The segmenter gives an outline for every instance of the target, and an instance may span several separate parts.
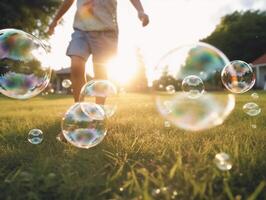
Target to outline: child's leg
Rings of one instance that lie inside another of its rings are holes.
[[[77,102],[81,101],[80,100],[80,91],[83,86],[86,82],[85,64],[86,62],[83,58],[76,56],[71,56],[71,77],[73,92],[74,101]]]
[[[109,77],[107,77],[107,73],[105,65],[100,63],[96,63],[92,64],[95,66],[93,66],[94,70],[94,79],[99,80],[99,79],[101,80],[105,80]],[[104,105],[105,101],[105,98],[103,97],[96,97],[95,102],[97,104]]]
[[[107,77],[106,64],[109,60],[110,58],[116,54],[118,38],[118,32],[116,31],[100,31],[98,32],[90,32],[89,34],[91,41],[90,39],[90,43],[91,51],[93,56],[92,61],[93,59],[93,67],[95,79],[100,79],[105,80],[109,77]],[[105,98],[101,97],[97,97],[96,99],[96,103],[99,104],[104,104],[105,102]]]

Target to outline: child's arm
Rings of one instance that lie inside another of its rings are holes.
[[[139,19],[142,21],[142,25],[144,26],[148,25],[149,21],[149,18],[147,14],[145,14],[143,7],[140,1],[141,0],[130,0],[132,4],[136,9],[137,10]]]
[[[71,6],[75,0],[64,0],[64,2],[63,2],[55,16],[55,17],[49,27],[48,34],[51,35],[54,33],[54,30],[58,23],[62,17],[68,10]]]

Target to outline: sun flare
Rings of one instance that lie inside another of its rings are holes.
[[[134,76],[136,72],[136,60],[129,55],[125,55],[119,54],[117,56],[113,58],[107,63],[107,67],[108,75],[109,79],[121,85],[124,85],[130,82],[130,81]]]

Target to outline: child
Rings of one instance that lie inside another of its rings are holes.
[[[82,86],[86,83],[85,68],[85,64],[89,56],[92,55],[93,63],[94,79],[107,79],[107,73],[105,67],[105,63],[116,53],[118,40],[117,10],[117,0],[77,0],[77,9],[74,21],[72,39],[67,50],[67,54],[71,59],[71,76],[74,100],[76,102],[80,101],[79,96]],[[67,12],[75,0],[64,0],[49,28],[48,34],[53,34],[54,30],[62,16]],[[130,0],[133,5],[137,10],[139,19],[142,21],[142,25],[145,26],[149,23],[149,17],[145,13],[140,0]],[[97,98],[95,103],[104,104],[104,99]]]
[[[107,73],[105,67],[105,63],[117,52],[118,36],[117,13],[117,0],[77,0],[77,9],[73,25],[74,31],[66,53],[71,59],[71,76],[74,100],[76,102],[80,102],[80,91],[82,87],[86,82],[85,65],[89,56],[92,55],[94,76],[94,79],[107,79]],[[48,34],[52,35],[56,26],[62,17],[68,10],[75,0],[64,0],[57,13],[54,19],[49,27]],[[138,17],[141,21],[143,26],[149,25],[149,17],[145,13],[140,0],[130,0],[132,4],[136,9],[138,13]],[[97,96],[96,101],[97,104],[104,104],[105,99]],[[65,141],[63,134],[58,134],[57,139],[61,141]]]

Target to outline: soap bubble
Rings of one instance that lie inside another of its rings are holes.
[[[166,87],[166,91],[170,94],[174,94],[175,92],[175,87],[173,85],[169,85]]]
[[[171,127],[171,123],[168,121],[166,121],[165,120],[164,125],[166,128],[170,128]]]
[[[215,155],[214,163],[216,164],[217,168],[223,171],[227,171],[231,169],[232,167],[232,162],[229,155],[223,152],[219,153]]]
[[[259,113],[260,115],[261,109],[257,104],[253,102],[248,102],[250,103],[246,103],[243,107],[243,111],[250,116],[257,116]]]
[[[13,29],[4,29],[0,31],[0,92],[4,95],[12,98],[19,99],[28,99],[37,95],[43,91],[47,86],[50,80],[51,74],[51,69],[49,64],[47,61],[47,53],[45,48],[41,41],[35,37],[29,34],[19,30]]]
[[[72,82],[68,79],[64,79],[62,82],[62,86],[65,88],[69,88],[72,84]]]
[[[251,127],[254,129],[258,128],[257,127],[257,125],[255,124],[251,124]]]
[[[28,141],[32,144],[40,144],[43,140],[43,132],[39,129],[32,129],[28,134]]]
[[[198,131],[208,129],[218,125],[222,124],[232,111],[235,105],[235,97],[231,94],[227,94],[223,92],[223,85],[221,79],[221,72],[226,65],[230,63],[228,59],[221,51],[214,47],[205,43],[195,43],[197,44],[186,45],[172,50],[162,57],[157,65],[151,78],[156,104],[161,115],[170,122],[180,128],[191,131]],[[173,85],[175,88],[175,94],[169,94],[166,90],[162,90],[162,86]]]
[[[257,93],[253,93],[252,92],[251,97],[255,100],[259,99],[259,95]]]
[[[90,112],[89,114],[82,111],[80,103],[77,103],[70,107],[63,118],[61,123],[62,131],[67,141],[73,145],[77,147],[87,149],[97,145],[103,140],[105,136],[107,131],[105,127],[104,118],[104,112],[100,106],[96,104],[90,103],[82,103],[83,108]]]
[[[222,81],[224,85],[227,89],[233,93],[242,93],[246,92],[252,88],[254,86],[255,82],[255,75],[253,72],[253,70],[250,65],[243,61],[237,60],[235,60],[225,66],[221,74]]]
[[[216,126],[221,125],[231,112],[235,105],[235,99],[234,95],[215,95],[207,94],[203,95],[195,100],[188,98],[186,94],[181,93],[172,98],[171,97],[171,101],[163,101],[166,102],[171,102],[166,105],[162,103],[162,97],[156,101],[159,112],[169,121],[176,126],[186,130],[193,131],[198,131],[211,128]]]
[[[202,80],[197,76],[193,75],[192,75],[185,77],[183,81],[182,82],[182,88],[183,92],[185,92],[188,97],[192,99],[195,99],[201,96],[204,92],[204,84]]]
[[[104,111],[106,117],[110,117],[116,112],[117,106],[117,90],[115,85],[111,82],[107,80],[94,80],[85,84],[82,88],[80,94],[80,99],[85,102],[96,102],[96,104],[100,105]],[[87,113],[86,109],[89,107],[85,107],[81,107],[85,113]]]

